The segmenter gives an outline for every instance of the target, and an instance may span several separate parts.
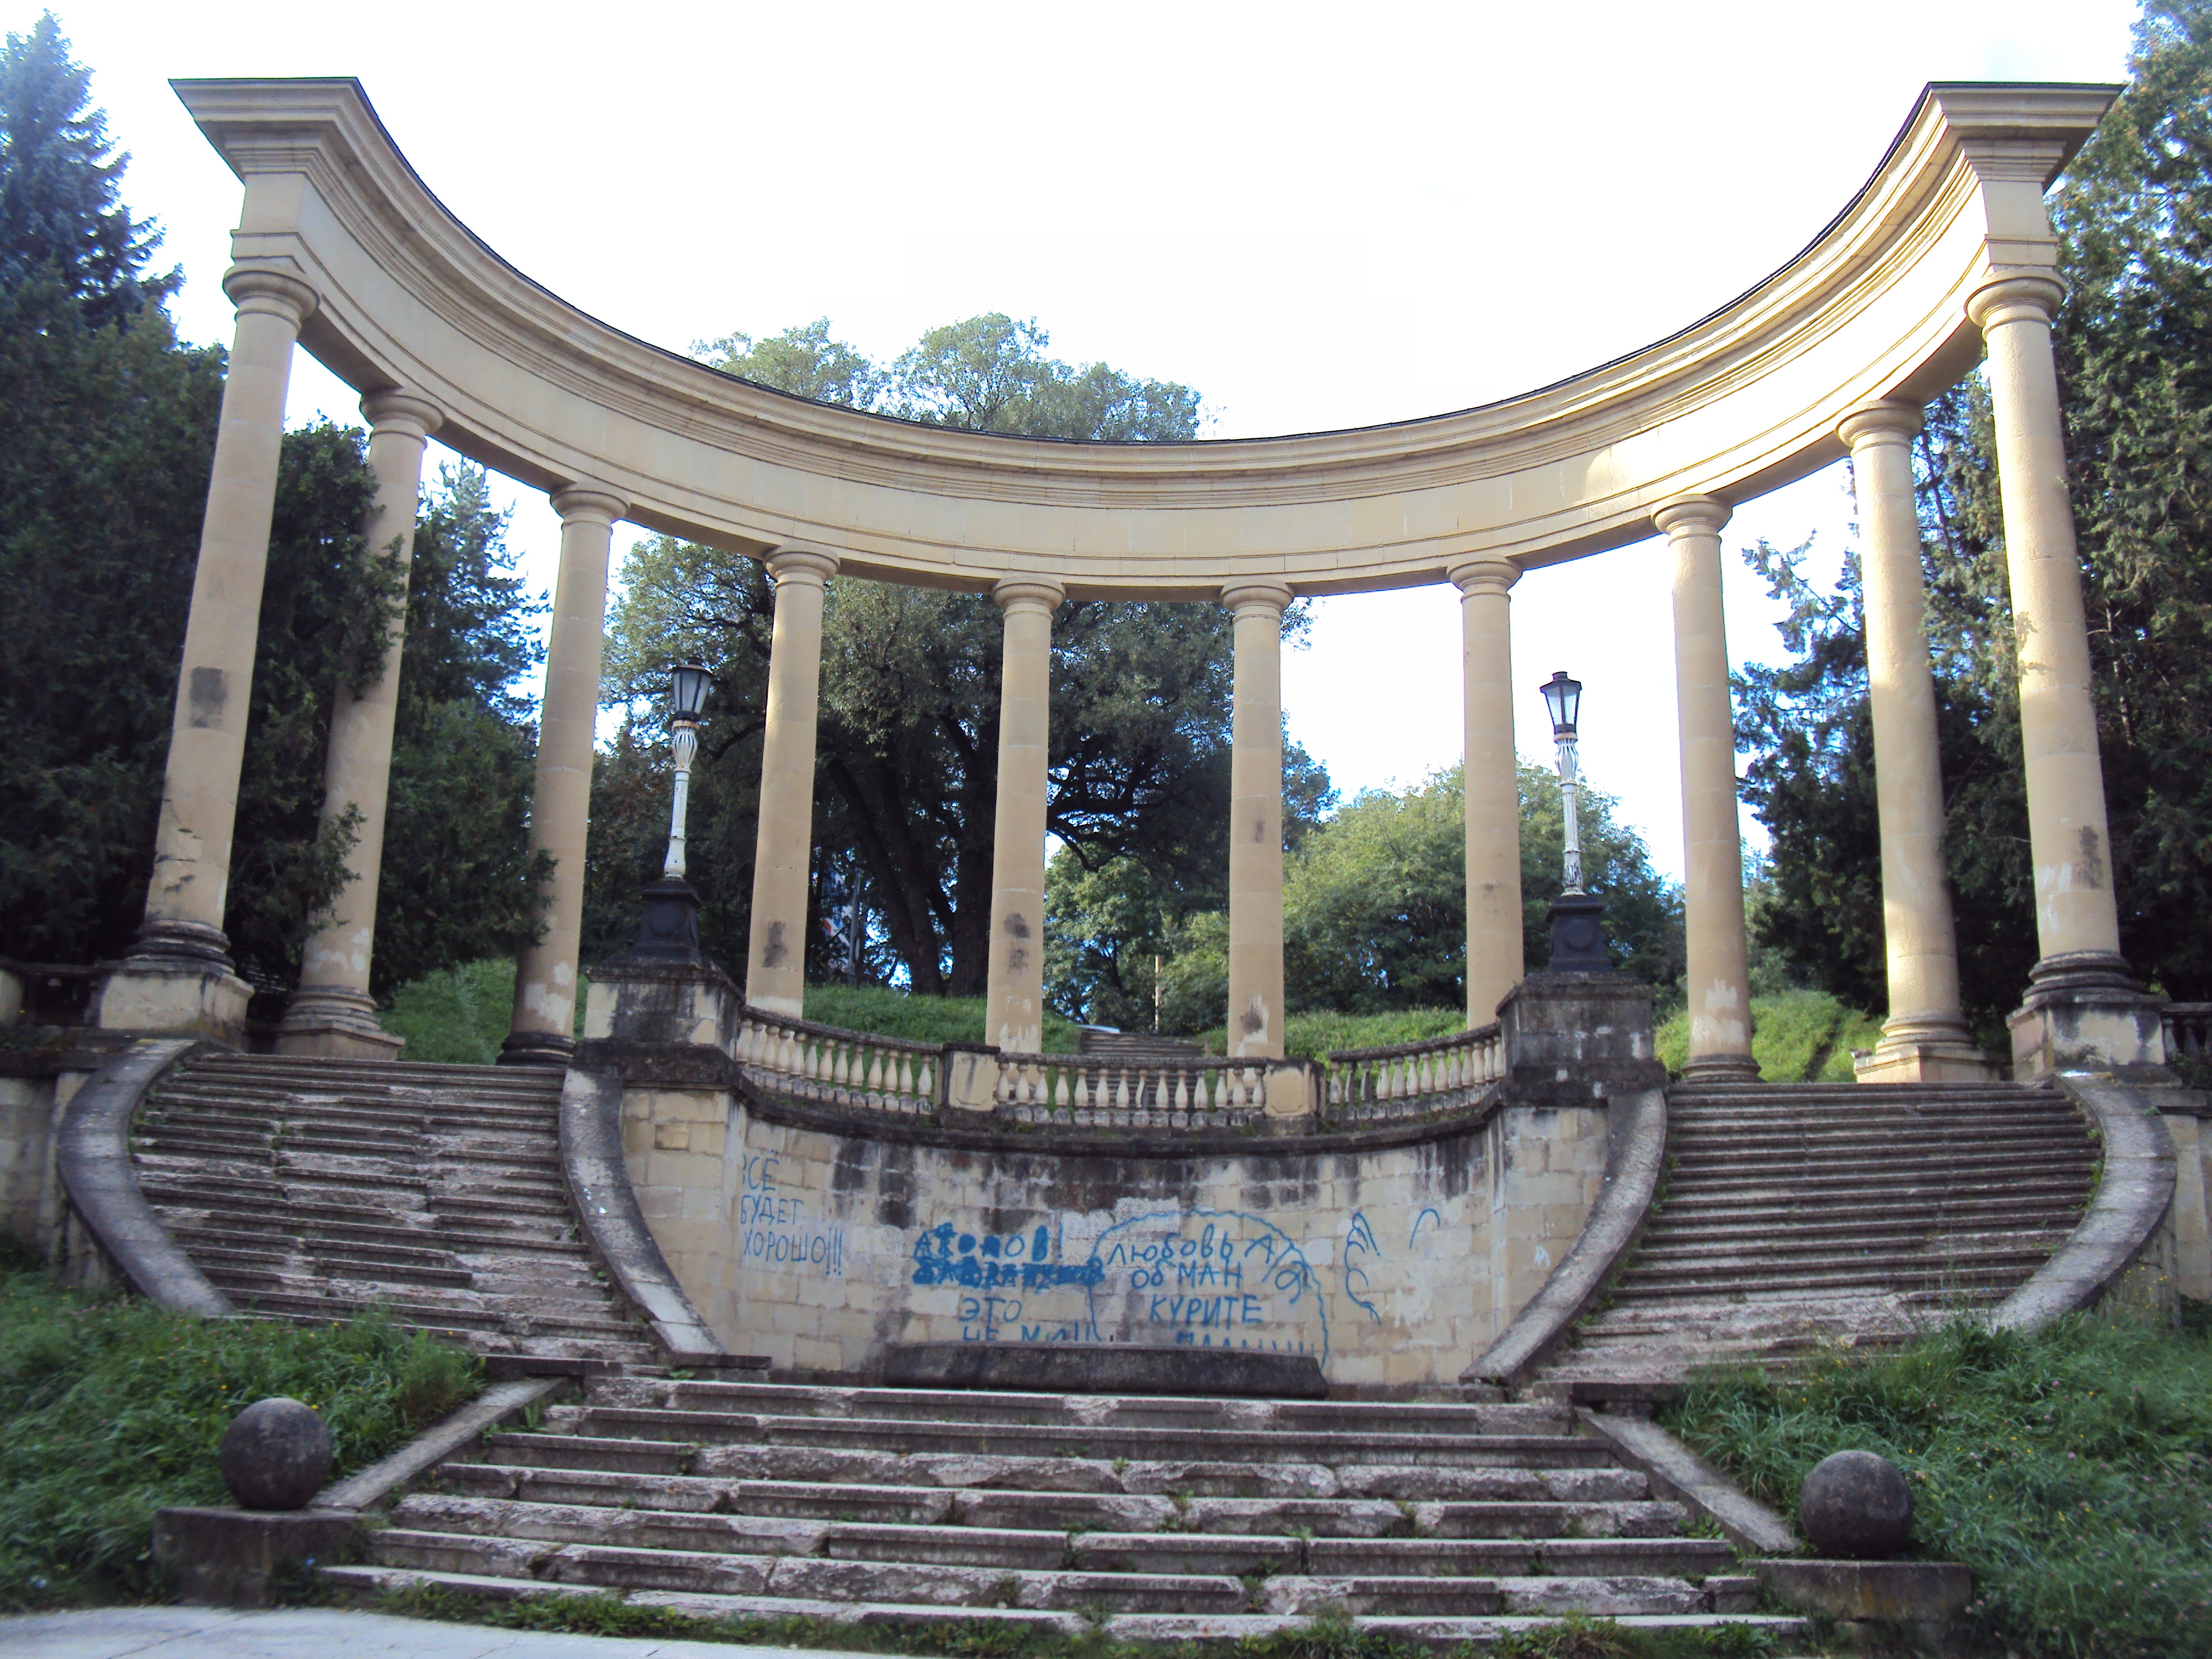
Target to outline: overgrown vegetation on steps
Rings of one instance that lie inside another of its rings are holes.
[[[1753,1052],[1763,1080],[1770,1083],[1853,1082],[1852,1048],[1873,1047],[1880,1035],[1881,1019],[1852,1008],[1824,991],[1800,989],[1752,997]],[[1654,1036],[1656,1053],[1671,1073],[1679,1076],[1688,1053],[1687,1012],[1679,1012],[1660,1024]]]
[[[215,1452],[233,1415],[258,1399],[281,1395],[303,1400],[322,1416],[334,1439],[334,1479],[368,1465],[476,1395],[482,1385],[482,1363],[475,1355],[398,1329],[375,1312],[341,1326],[307,1328],[274,1322],[200,1319],[169,1314],[140,1300],[85,1296],[60,1289],[43,1268],[14,1254],[0,1262],[0,1612],[158,1596],[162,1587],[149,1553],[151,1519],[159,1507],[225,1502]]]
[[[1202,1644],[1121,1641],[1096,1629],[1079,1638],[983,1619],[951,1621],[871,1618],[866,1624],[809,1616],[705,1618],[604,1594],[552,1595],[495,1601],[422,1586],[387,1592],[375,1600],[375,1611],[397,1615],[538,1632],[714,1642],[856,1653],[915,1656],[916,1659],[1185,1659],[1202,1652],[1221,1652],[1242,1659],[1435,1659],[1431,1651],[1358,1626],[1342,1614],[1324,1615],[1277,1634]],[[1769,1630],[1751,1625],[1655,1631],[1571,1614],[1540,1626],[1510,1631],[1480,1650],[1467,1644],[1455,1659],[1759,1659],[1778,1651]]]
[[[1966,1563],[1976,1575],[1971,1632],[1992,1650],[2029,1659],[2197,1659],[2212,1650],[2212,1339],[2203,1328],[2179,1332],[2080,1318],[2033,1336],[1990,1333],[1966,1322],[1947,1327],[1893,1354],[1857,1362],[1833,1355],[1794,1380],[1734,1373],[1695,1382],[1665,1415],[1667,1425],[1761,1499],[1794,1515],[1803,1476],[1825,1455],[1850,1447],[1879,1452],[1905,1470],[1916,1498],[1916,1553]]]

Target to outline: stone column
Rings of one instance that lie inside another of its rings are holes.
[[[2121,955],[2078,552],[2066,483],[2064,447],[2050,325],[2064,289],[2048,275],[1998,276],[1975,290],[1966,311],[1984,337],[1998,454],[2002,505],[2015,631],[2022,738],[2040,955],[2023,1008],[2012,1016],[2014,1069],[2025,1076],[2069,1063],[2162,1063],[2163,1053],[2157,1010],[2143,998]]]
[[[999,735],[985,1041],[1008,1053],[1036,1053],[1042,1045],[1045,861],[1049,753],[1049,673],[1053,615],[1066,596],[1060,583],[1032,577],[1008,577],[994,585],[993,596],[1004,612],[1001,702]]]
[[[1282,765],[1280,663],[1281,617],[1293,594],[1285,585],[1262,582],[1227,586],[1221,596],[1235,617],[1232,729],[1232,796],[1229,858],[1230,918],[1227,1048],[1230,1056],[1280,1058],[1285,1055],[1283,941]]]
[[[271,269],[234,268],[223,281],[237,312],[182,655],[145,917],[130,953],[101,985],[96,1023],[110,1029],[193,1031],[234,1043],[242,1042],[248,986],[234,973],[222,922],[290,364],[301,326],[318,303],[314,290],[292,276]]]
[[[1468,915],[1467,991],[1469,1029],[1494,1023],[1498,1004],[1524,974],[1517,772],[1514,726],[1509,591],[1522,572],[1504,558],[1486,557],[1453,569],[1449,576],[1462,595],[1464,747],[1463,761]]]
[[[593,482],[579,482],[553,494],[551,502],[562,521],[561,551],[538,734],[531,818],[530,852],[550,854],[555,866],[544,885],[543,936],[519,954],[512,1027],[499,1058],[502,1064],[561,1065],[573,1048],[592,777],[604,637],[604,616],[612,526],[629,503]]]
[[[1725,640],[1719,532],[1731,515],[1727,503],[1693,495],[1666,502],[1654,514],[1654,524],[1668,536],[1674,557],[1673,586],[1686,869],[1685,897],[1690,1040],[1685,1075],[1694,1083],[1757,1079],[1752,1055],[1748,974],[1729,657]]]
[[[275,1042],[279,1054],[394,1059],[404,1041],[385,1033],[378,1021],[369,985],[405,615],[404,585],[411,560],[426,439],[441,423],[438,410],[421,396],[404,389],[370,392],[361,405],[372,427],[368,455],[376,489],[364,530],[373,554],[390,558],[401,582],[378,678],[361,693],[342,682],[335,694],[326,765],[324,820],[327,825],[357,807],[360,817],[355,844],[346,860],[347,882],[316,923],[304,946],[301,977]]]
[[[1838,429],[1852,453],[1854,483],[1863,545],[1862,571],[1881,850],[1889,1013],[1873,1056],[1856,1071],[1863,1082],[1983,1081],[1995,1076],[1989,1059],[1974,1048],[1962,1016],[1954,917],[1943,853],[1944,804],[1934,683],[1925,626],[1922,550],[1909,446],[1923,423],[1918,407],[1878,401],[1850,412]]]
[[[837,559],[820,550],[782,548],[767,560],[775,584],[775,608],[745,984],[746,1003],[766,1012],[796,1018],[802,1017],[823,621],[827,580],[837,569]]]

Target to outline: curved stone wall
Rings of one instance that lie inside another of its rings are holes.
[[[1609,1112],[1603,1104],[1504,1107],[1485,1116],[1352,1132],[1273,1136],[1219,1133],[1176,1136],[955,1127],[755,1099],[740,1091],[633,1085],[624,1092],[623,1141],[629,1171],[647,1224],[688,1295],[730,1350],[769,1354],[776,1366],[851,1377],[872,1376],[890,1342],[1168,1342],[1314,1353],[1333,1386],[1382,1390],[1450,1383],[1539,1288],[1578,1235],[1604,1181]]]
[[[744,552],[816,545],[858,575],[972,589],[1030,573],[1065,583],[1070,595],[1215,599],[1225,584],[1268,580],[1318,594],[1430,582],[1486,553],[1536,566],[1647,538],[1654,509],[1686,493],[1740,502],[1841,457],[1837,423],[1852,408],[1886,397],[1916,405],[1956,381],[1981,350],[1966,301],[1991,279],[2056,268],[2041,191],[2094,127],[2116,88],[1938,83],[1925,92],[1870,181],[1804,253],[1742,298],[1664,341],[1550,387],[1481,408],[1380,428],[1255,441],[1127,446],[1062,444],[925,428],[783,398],[643,343],[569,307],[497,258],[439,203],[397,150],[356,81],[178,82],[179,94],[246,186],[234,252],[241,268],[304,281],[315,297],[301,341],[361,390],[406,386],[443,413],[440,441],[539,489],[584,486],[620,497],[632,522]],[[1687,227],[1683,247],[1624,251],[1623,281],[1633,281],[1634,258],[1696,257]]]

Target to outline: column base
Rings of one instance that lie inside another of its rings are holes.
[[[199,1036],[237,1048],[246,1046],[246,1014],[252,988],[234,972],[222,931],[191,922],[161,921],[143,925],[128,956],[109,967],[94,993],[92,1024],[103,1030]]]
[[[1683,1082],[1693,1085],[1738,1083],[1755,1083],[1762,1080],[1757,1062],[1748,1054],[1720,1054],[1692,1056],[1686,1060],[1683,1071]]]
[[[2075,952],[2047,957],[2035,964],[2023,1006],[2008,1017],[2014,1079],[2023,1082],[2061,1070],[2101,1070],[2164,1065],[2163,1002],[2142,990],[2122,957],[2105,952]]]
[[[397,1060],[406,1039],[386,1032],[377,1020],[374,1001],[363,993],[343,988],[303,987],[293,994],[274,1039],[274,1052],[280,1055],[380,1060]]]
[[[1863,1084],[1958,1083],[1992,1083],[2005,1080],[2010,1071],[2005,1058],[1983,1051],[1973,1044],[1963,1021],[1955,1018],[1894,1017],[1886,1022],[1875,1049],[1853,1053],[1855,1079]]]
[[[502,1066],[525,1066],[566,1069],[574,1052],[575,1039],[558,1033],[532,1031],[512,1031],[504,1041],[495,1063]]]

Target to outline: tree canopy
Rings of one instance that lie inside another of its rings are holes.
[[[2054,325],[2073,507],[2080,538],[2122,943],[2138,972],[2178,999],[2212,997],[2212,939],[2202,925],[2212,897],[2212,0],[2152,0],[2136,28],[2130,86],[2073,165],[2051,204],[2069,294]],[[1984,1041],[1997,1044],[2037,955],[2020,739],[2017,678],[1988,395],[1977,380],[1933,404],[1916,459],[1945,788],[1947,864],[1955,894],[1966,1012]],[[1820,592],[1802,575],[1804,550],[1761,547],[1747,556],[1792,607],[1783,640],[1797,660],[1776,669],[1752,669],[1739,684],[1739,739],[1755,752],[1745,793],[1772,833],[1774,902],[1760,908],[1759,934],[1816,984],[1863,1006],[1884,1006],[1879,855],[1863,618],[1854,562],[1835,591]]]

